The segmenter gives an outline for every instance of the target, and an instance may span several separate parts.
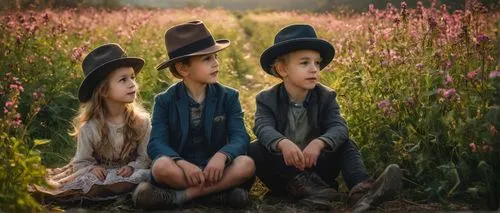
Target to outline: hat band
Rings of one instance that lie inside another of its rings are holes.
[[[197,41],[189,44],[169,53],[169,58],[172,59],[181,56],[191,54],[210,47],[215,45],[215,43],[212,37],[210,36],[205,38],[204,38]]]

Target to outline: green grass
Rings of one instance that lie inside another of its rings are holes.
[[[163,38],[165,30],[176,24],[195,19],[203,20],[216,38],[231,39],[231,46],[220,53],[221,72],[219,82],[240,90],[240,100],[245,113],[246,128],[253,139],[252,129],[255,109],[255,95],[280,81],[264,73],[259,66],[259,55],[273,43],[275,33],[287,24],[301,22],[312,24],[317,30],[320,37],[331,42],[336,49],[335,60],[321,73],[321,82],[337,91],[342,114],[348,122],[351,136],[358,142],[369,172],[375,176],[389,163],[398,163],[405,171],[405,199],[443,202],[463,201],[482,209],[498,206],[500,172],[498,152],[500,148],[498,131],[500,124],[500,77],[489,77],[498,70],[500,41],[494,33],[499,30],[500,24],[493,21],[500,15],[493,12],[483,13],[477,7],[462,14],[450,14],[435,8],[408,11],[392,8],[347,17],[329,13],[319,14],[291,12],[260,12],[234,13],[221,9],[147,10],[139,9],[101,10],[89,9],[6,12],[0,14],[0,55],[0,78],[7,78],[7,73],[18,78],[25,88],[21,93],[10,89],[10,79],[2,81],[0,104],[15,101],[19,108],[1,115],[0,124],[8,136],[20,139],[25,147],[32,147],[35,139],[49,139],[50,143],[37,146],[44,166],[59,166],[69,161],[75,152],[75,142],[68,134],[71,119],[79,105],[75,94],[82,79],[81,62],[86,52],[105,42],[119,42],[129,55],[144,57],[146,64],[139,77],[140,93],[144,106],[148,109],[152,108],[154,96],[176,81],[168,71],[156,71],[153,67],[167,58]],[[258,183],[251,192],[258,198],[267,191],[265,187]],[[18,111],[23,122],[22,127],[14,127],[11,123]],[[16,153],[11,140],[4,140],[6,147]],[[35,99],[34,92],[44,93],[43,99]],[[9,162],[5,160],[3,168],[8,168]],[[38,105],[41,111],[32,114]]]

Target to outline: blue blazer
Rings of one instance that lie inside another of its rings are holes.
[[[238,91],[215,82],[215,84],[208,84],[206,91],[205,104],[203,115],[204,129],[205,136],[208,143],[208,151],[211,156],[217,152],[221,152],[227,155],[230,161],[238,156],[246,154],[250,139],[245,129],[242,109],[239,100],[239,95]],[[156,96],[152,116],[152,128],[147,150],[149,157],[154,160],[162,156],[166,156],[175,159],[180,159],[188,138],[189,130],[189,99],[186,87],[182,81],[173,85],[163,92]]]

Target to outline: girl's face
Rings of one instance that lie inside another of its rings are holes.
[[[318,82],[319,78],[320,64],[322,59],[320,55],[317,51],[309,50],[299,50],[288,54],[286,62],[280,64],[281,68],[278,68],[278,72],[286,83],[289,83],[294,86],[300,88],[304,89],[309,90],[314,88]]]
[[[123,103],[131,103],[136,99],[137,86],[134,69],[130,67],[123,67],[117,69],[109,74],[108,89],[107,93],[104,97],[113,101]]]
[[[219,71],[219,63],[218,59],[217,54],[214,53],[212,54],[198,56],[194,56],[189,59],[190,60],[189,65],[185,65],[181,70],[181,75],[197,82],[210,84],[211,83],[216,83]]]

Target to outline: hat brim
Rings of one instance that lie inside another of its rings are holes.
[[[333,59],[335,54],[335,50],[333,46],[327,41],[321,39],[311,38],[305,38],[301,39],[288,40],[284,42],[278,43],[270,47],[263,52],[260,59],[261,66],[264,71],[271,75],[276,76],[276,74],[271,72],[271,67],[276,59],[280,56],[294,51],[301,50],[311,50],[318,51],[322,59],[320,66],[320,70],[324,69]]]
[[[108,74],[118,68],[123,67],[132,67],[136,74],[140,72],[144,65],[144,59],[136,57],[126,57],[122,58],[116,59],[103,64],[95,69],[89,74],[85,77],[79,88],[78,97],[80,102],[84,102],[88,101],[91,97],[94,89]]]
[[[194,56],[204,55],[218,52],[226,48],[230,45],[230,41],[226,39],[222,39],[215,41],[215,45],[210,47],[190,54],[185,55],[170,59],[156,66],[157,71],[158,70],[162,70],[167,68],[173,65],[177,62],[181,61],[186,58]]]

